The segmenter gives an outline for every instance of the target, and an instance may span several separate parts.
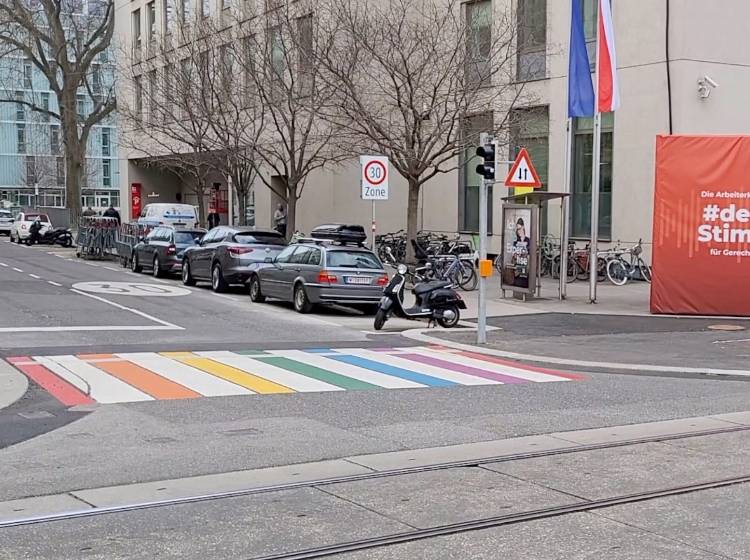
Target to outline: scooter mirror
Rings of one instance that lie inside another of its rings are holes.
[[[407,266],[403,264],[399,264],[397,268],[397,272],[402,275],[406,274],[408,270]]]

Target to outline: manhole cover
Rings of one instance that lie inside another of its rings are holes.
[[[709,330],[720,331],[741,331],[745,330],[745,327],[739,325],[725,324],[719,324],[715,325],[711,325],[707,327]]]

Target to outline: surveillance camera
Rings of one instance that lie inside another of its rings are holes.
[[[718,88],[719,84],[713,80],[710,76],[706,75],[703,77],[703,81],[709,85],[714,88]]]

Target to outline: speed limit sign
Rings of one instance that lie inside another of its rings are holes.
[[[362,166],[361,187],[361,196],[363,200],[388,200],[389,162],[387,157],[381,156],[361,156],[360,161]]]

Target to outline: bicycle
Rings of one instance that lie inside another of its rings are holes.
[[[651,269],[641,257],[642,251],[642,238],[638,242],[634,247],[616,252],[613,257],[608,261],[606,270],[608,279],[615,285],[621,286],[626,284],[630,280],[636,278],[636,274],[639,274],[641,278],[647,282],[651,283]],[[623,255],[629,256],[629,260],[626,260]]]

